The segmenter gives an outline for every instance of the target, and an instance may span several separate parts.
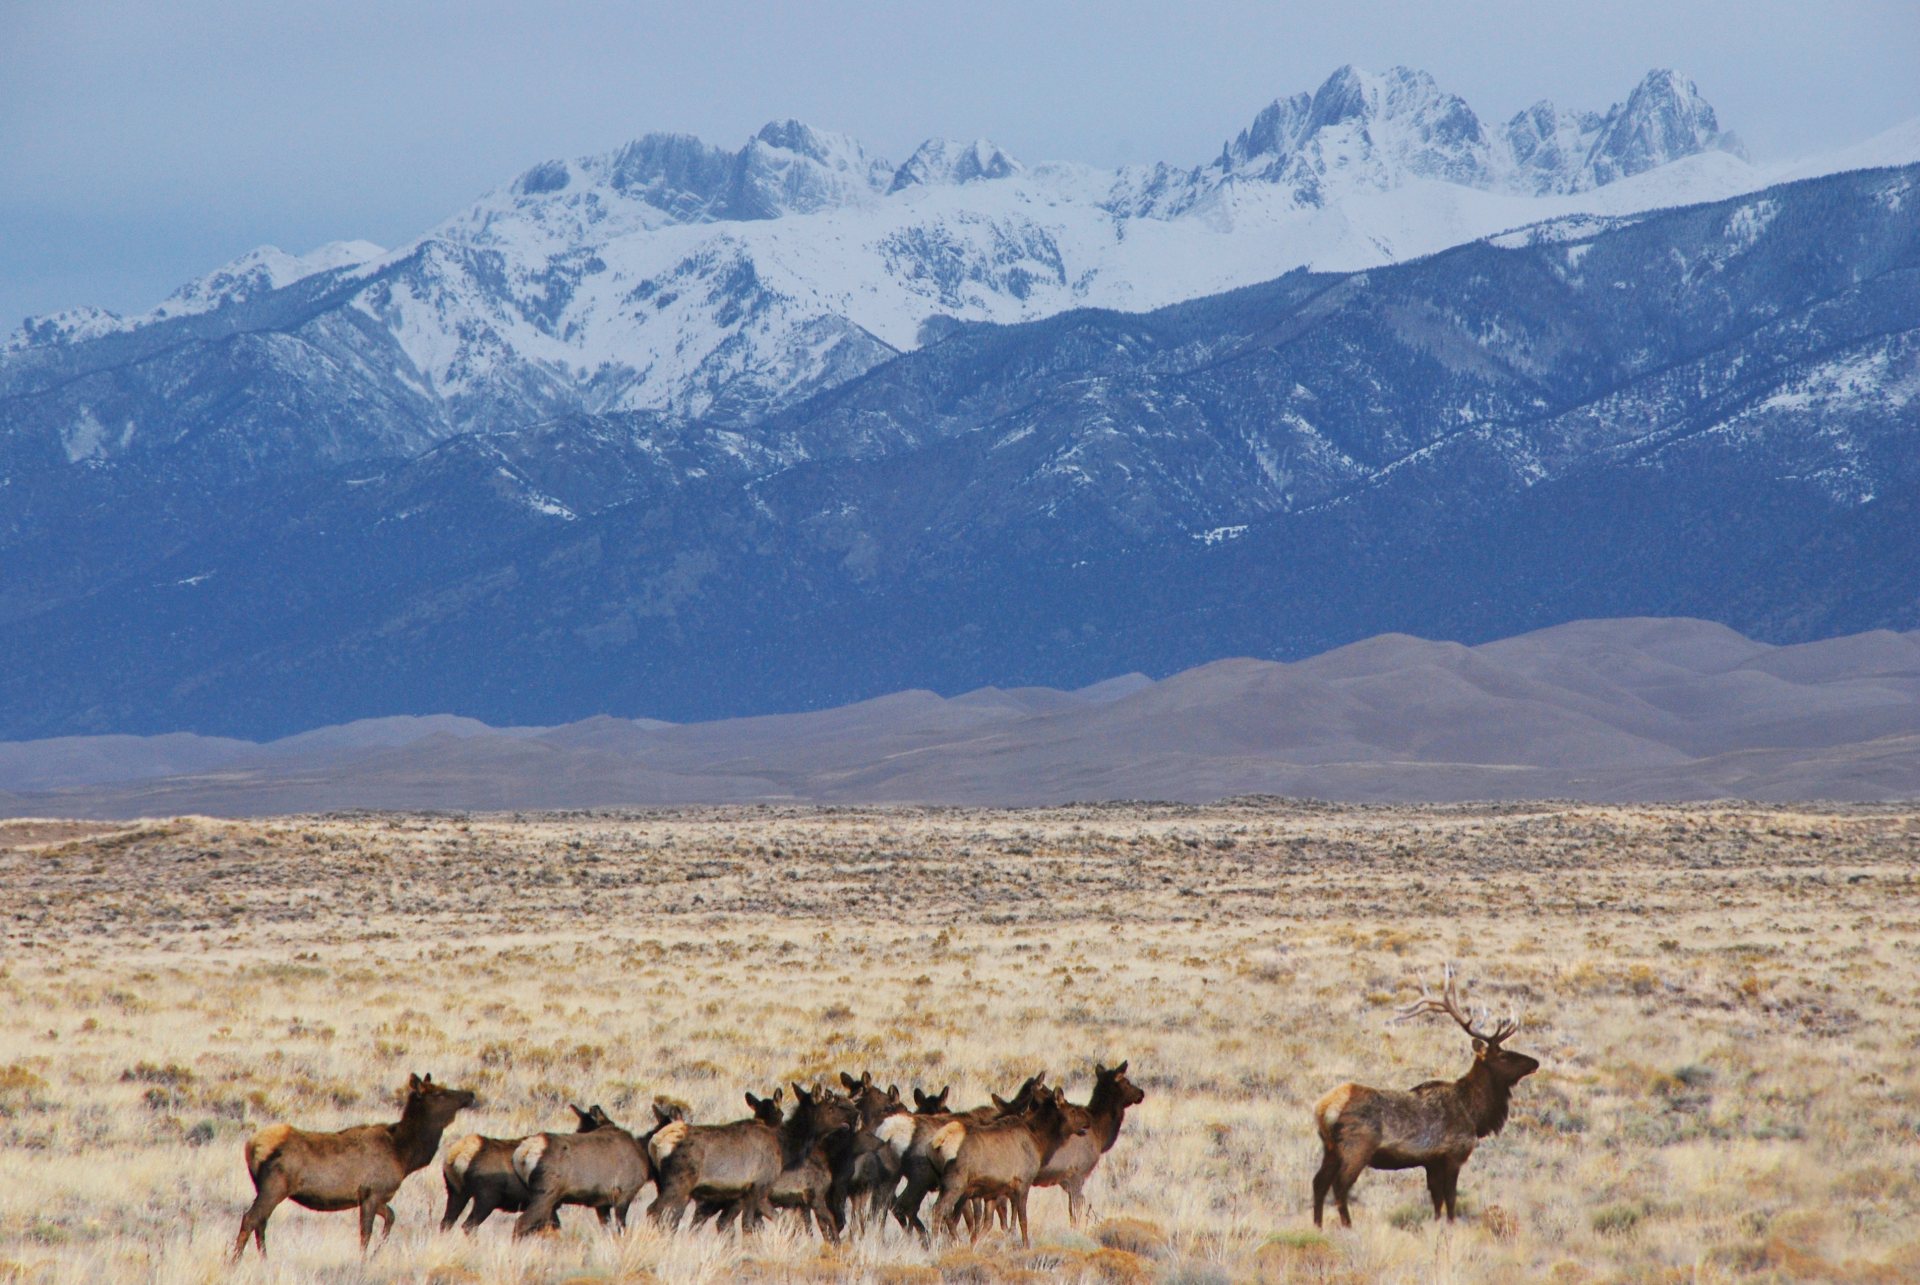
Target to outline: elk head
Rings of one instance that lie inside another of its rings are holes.
[[[1422,987],[1420,998],[1400,1011],[1393,1021],[1398,1022],[1429,1013],[1443,1014],[1453,1019],[1470,1037],[1477,1065],[1483,1066],[1496,1081],[1510,1087],[1537,1070],[1541,1064],[1536,1058],[1502,1048],[1502,1043],[1520,1029],[1520,1019],[1512,1013],[1494,1023],[1490,1011],[1483,1007],[1477,1014],[1470,1014],[1459,997],[1454,968],[1449,964],[1444,967],[1442,994],[1436,997]]]
[[[576,1105],[570,1105],[569,1109],[576,1115],[578,1123],[577,1131],[583,1133],[602,1128],[614,1127],[614,1123],[601,1106],[597,1104],[588,1110],[583,1110]]]
[[[945,1111],[951,1085],[946,1085],[936,1094],[928,1095],[917,1087],[913,1089],[915,1105],[914,1114],[929,1115]]]
[[[1116,1066],[1110,1068],[1096,1062],[1096,1095],[1103,1086],[1113,1095],[1119,1104],[1126,1108],[1143,1102],[1146,1094],[1127,1077],[1130,1061],[1124,1061]]]
[[[410,1074],[405,1109],[407,1114],[418,1112],[435,1127],[442,1128],[449,1124],[458,1112],[474,1105],[477,1096],[473,1091],[446,1088],[433,1082],[430,1073],[424,1077]]]

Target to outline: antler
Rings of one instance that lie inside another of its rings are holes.
[[[1469,1015],[1459,999],[1453,965],[1449,963],[1444,966],[1442,995],[1435,997],[1422,985],[1420,999],[1400,1010],[1392,1022],[1398,1023],[1428,1013],[1441,1013],[1452,1018],[1470,1037],[1484,1041],[1488,1046],[1496,1048],[1520,1028],[1520,1020],[1511,1012],[1497,1022],[1491,1032],[1475,1029],[1475,1020],[1483,1024],[1492,1020],[1491,1011],[1483,1006],[1477,1014]]]

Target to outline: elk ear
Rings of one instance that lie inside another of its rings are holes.
[[[417,1074],[410,1073],[408,1085],[408,1090],[410,1093],[419,1091],[422,1087],[422,1082]]]
[[[1109,1073],[1109,1069],[1103,1064],[1096,1061],[1095,1068],[1096,1074],[1096,1078],[1105,1078]]]
[[[896,1103],[900,1101],[900,1091],[897,1084],[890,1084],[886,1092],[887,1097],[892,1101]]]
[[[1129,1068],[1130,1060],[1123,1060],[1123,1062],[1113,1069],[1117,1074],[1123,1075],[1127,1074]]]
[[[861,1086],[863,1089],[872,1087],[873,1079],[871,1071],[864,1071],[861,1080]]]
[[[1011,1104],[996,1093],[990,1093],[990,1097],[994,1106],[1003,1112],[1011,1111]]]
[[[746,1091],[744,1095],[747,1104],[751,1110],[757,1113],[760,1105],[761,1099],[757,1098],[751,1091]]]
[[[569,1108],[576,1116],[579,1122],[584,1124],[592,1119],[592,1113],[581,1109],[575,1104],[569,1104]]]
[[[769,1101],[777,1104],[782,1100],[783,1094],[783,1089],[777,1085]]]
[[[1472,1047],[1476,1058],[1484,1060],[1489,1051],[1489,1047],[1485,1040],[1476,1037],[1472,1041]]]
[[[857,1080],[848,1073],[844,1071],[840,1073],[840,1077],[846,1089],[850,1092],[854,1091],[861,1086],[861,1081]]]
[[[792,1086],[795,1103],[807,1104],[812,1101],[811,1093],[796,1082]]]

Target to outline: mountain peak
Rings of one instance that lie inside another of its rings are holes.
[[[890,194],[911,186],[957,184],[1008,177],[1022,170],[1023,166],[991,141],[983,138],[968,142],[937,138],[925,141],[894,174],[887,190]]]
[[[1716,114],[1693,81],[1669,69],[1650,70],[1624,103],[1610,110],[1586,158],[1584,170],[1595,187],[1704,151],[1723,150],[1745,158],[1744,150],[1732,134],[1720,130]]]

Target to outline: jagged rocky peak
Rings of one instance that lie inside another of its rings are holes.
[[[888,192],[897,192],[909,187],[965,183],[1010,177],[1025,167],[988,139],[979,139],[969,142],[936,138],[925,141],[893,175]]]
[[[1735,136],[1720,129],[1714,109],[1706,101],[1693,81],[1670,70],[1660,69],[1649,72],[1623,105],[1610,110],[1586,159],[1585,169],[1595,187],[1709,150],[1727,151],[1744,158],[1744,150]]]
[[[1605,119],[1600,113],[1563,111],[1544,99],[1514,116],[1507,124],[1503,133],[1520,176],[1538,188],[1550,188],[1563,178],[1579,172]]]
[[[766,218],[788,213],[806,213],[860,202],[886,190],[894,168],[882,158],[870,156],[860,143],[848,136],[819,130],[791,119],[766,124],[740,153],[732,218]]]
[[[1524,190],[1574,192],[1601,186],[1705,151],[1723,151],[1745,158],[1744,150],[1733,133],[1720,130],[1714,110],[1691,80],[1665,68],[1649,71],[1627,99],[1603,113],[1565,111],[1544,100],[1513,117],[1503,131],[1515,165],[1516,185]]]
[[[524,172],[511,186],[507,200],[491,199],[480,204],[487,214],[475,231],[500,220],[500,210],[513,206],[525,211],[566,210],[583,227],[601,227],[608,235],[629,231],[634,214],[609,216],[610,209],[636,211],[642,226],[657,226],[661,216],[670,223],[769,219],[865,201],[884,191],[894,172],[888,161],[868,155],[858,141],[789,119],[767,123],[737,150],[728,150],[683,133],[651,132],[611,152],[568,161],[551,159]]]
[[[1273,101],[1222,153],[1220,168],[1236,171],[1252,170],[1278,179],[1290,158],[1301,155],[1318,174],[1343,169],[1370,171],[1387,178],[1390,171],[1466,183],[1484,182],[1492,171],[1488,137],[1478,117],[1463,99],[1440,88],[1428,73],[1400,66],[1378,75],[1348,64],[1335,71],[1312,95],[1298,94]]]

